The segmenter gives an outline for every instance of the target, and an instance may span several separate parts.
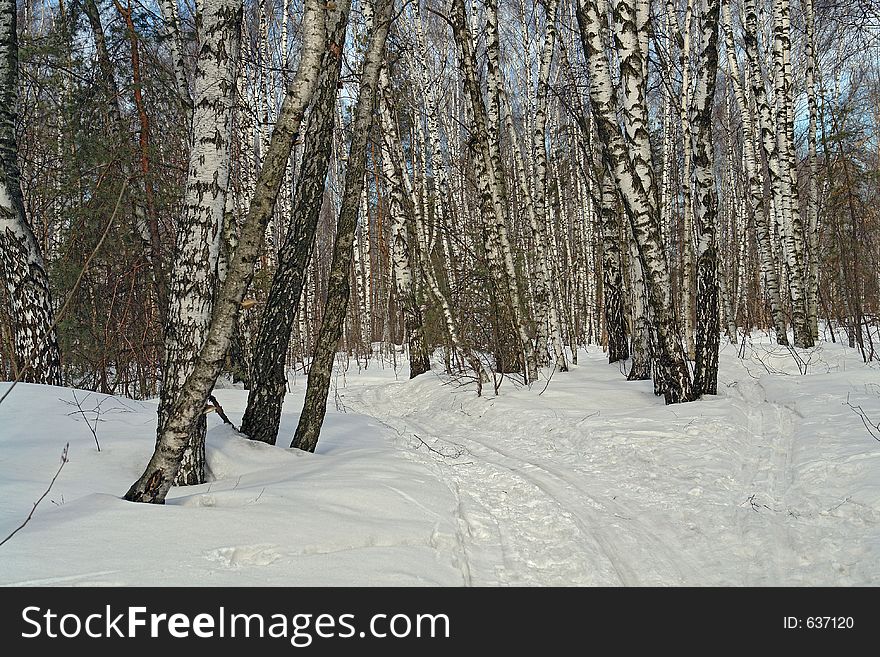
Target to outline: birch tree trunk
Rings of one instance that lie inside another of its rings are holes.
[[[604,142],[603,156],[607,167],[613,172],[626,209],[630,225],[638,245],[640,260],[644,270],[652,319],[656,331],[658,352],[657,374],[662,380],[666,403],[686,402],[692,399],[690,372],[681,344],[673,305],[669,269],[661,239],[659,220],[652,199],[656,197],[651,178],[641,178],[629,155],[629,145],[620,130],[616,118],[617,100],[606,53],[607,31],[605,27],[606,6],[604,0],[578,0],[577,14],[581,37],[590,73],[590,100],[600,139]]]
[[[630,358],[623,298],[623,283],[620,248],[621,238],[621,227],[619,205],[615,186],[610,172],[605,172],[602,178],[601,189],[601,218],[602,226],[604,315],[608,346],[608,354],[609,364]]]
[[[191,110],[193,102],[189,89],[189,84],[187,78],[185,61],[183,55],[183,48],[180,33],[177,0],[159,0],[160,11],[162,15],[175,79],[176,91],[184,113],[188,114]],[[94,0],[87,0],[93,3]]]
[[[693,355],[695,346],[694,335],[694,251],[693,246],[694,232],[692,166],[690,108],[692,99],[691,94],[690,71],[692,21],[694,0],[686,0],[686,6],[681,48],[682,86],[679,110],[682,129],[683,167],[682,175],[683,197],[683,234],[682,238],[683,274],[681,300],[685,339],[685,349],[689,355]]]
[[[652,364],[651,359],[651,332],[644,274],[636,241],[630,230],[624,230],[624,239],[629,251],[627,261],[629,272],[630,290],[631,342],[631,366],[626,380],[632,381],[651,379]],[[662,391],[662,381],[659,381],[655,389]]]
[[[162,504],[179,468],[191,434],[203,413],[206,401],[222,369],[244,293],[251,281],[267,224],[272,214],[285,173],[293,142],[299,130],[303,115],[313,95],[319,76],[321,56],[325,46],[325,24],[323,4],[320,0],[305,0],[302,30],[303,48],[299,66],[283,102],[240,235],[238,244],[225,280],[218,292],[209,329],[191,374],[186,378],[169,412],[155,450],[144,472],[126,493],[125,500]]]
[[[807,216],[806,220],[807,246],[807,321],[814,342],[818,340],[818,290],[819,242],[817,159],[817,126],[818,112],[816,96],[816,57],[815,24],[813,0],[802,0],[802,5],[805,24],[805,82],[808,104],[809,119],[807,131],[808,155]]]
[[[418,297],[418,286],[414,275],[418,270],[419,254],[419,241],[412,218],[408,219],[404,209],[404,188],[399,168],[403,165],[401,160],[395,158],[395,141],[399,139],[392,111],[393,96],[388,70],[383,66],[379,80],[379,103],[382,134],[382,171],[390,186],[390,212],[392,219],[391,237],[392,243],[392,256],[396,290],[401,304],[409,346],[410,379],[430,370],[430,355],[425,338],[423,309]]]
[[[530,217],[536,249],[537,276],[534,280],[535,290],[537,335],[536,358],[540,364],[547,364],[547,327],[549,327],[549,338],[557,371],[567,371],[559,324],[558,315],[550,264],[547,260],[547,232],[545,226],[549,227],[556,218],[556,214],[548,211],[547,194],[548,171],[547,160],[546,131],[550,75],[556,40],[556,25],[558,0],[546,0],[544,4],[545,16],[545,36],[540,61],[536,99],[535,122],[533,136],[533,160],[535,164],[534,187],[534,217]]]
[[[507,202],[499,148],[493,146],[493,136],[498,134],[499,117],[496,104],[492,99],[497,97],[499,84],[497,78],[500,74],[497,47],[497,0],[489,0],[487,4],[487,34],[490,40],[487,46],[489,65],[490,91],[490,107],[496,108],[489,112],[483,102],[476,71],[474,49],[463,0],[453,0],[451,20],[454,36],[459,48],[460,65],[474,123],[476,144],[482,164],[482,174],[483,204],[489,211],[487,254],[494,269],[502,271],[506,285],[505,295],[507,308],[518,336],[523,360],[525,381],[529,383],[537,378],[537,367],[533,345],[526,329],[518,280],[506,229]]]
[[[294,320],[299,309],[309,262],[314,246],[317,226],[325,196],[325,185],[332,150],[339,80],[342,62],[342,47],[345,42],[350,0],[340,0],[328,27],[328,47],[322,55],[318,85],[306,129],[302,164],[296,188],[291,222],[278,255],[278,260],[253,348],[248,401],[240,430],[252,439],[272,444],[276,442],[287,384],[286,359]]]
[[[692,148],[694,155],[695,190],[694,205],[697,234],[696,267],[697,288],[696,309],[694,395],[717,394],[718,355],[720,329],[719,320],[718,273],[716,233],[717,200],[714,170],[714,150],[712,128],[712,114],[718,58],[719,0],[701,0],[701,11],[699,51],[694,97]]]
[[[62,385],[59,349],[56,332],[53,326],[54,314],[48,278],[39,245],[25,214],[18,160],[18,142],[16,132],[18,84],[18,48],[16,6],[15,0],[0,0],[0,261],[7,290],[8,314],[12,324],[14,357],[17,374],[23,382]]]
[[[721,14],[724,33],[728,67],[743,125],[743,154],[751,207],[754,218],[756,240],[761,272],[769,302],[777,342],[784,345],[788,344],[785,315],[783,309],[773,245],[772,227],[765,208],[762,169],[755,146],[755,128],[752,118],[752,114],[746,91],[740,77],[733,34],[730,0],[722,0]],[[756,44],[751,44],[747,33],[745,34],[746,51],[750,67]]]
[[[791,296],[791,311],[795,346],[808,347],[813,345],[812,332],[807,323],[804,259],[804,233],[798,205],[796,157],[794,152],[793,129],[792,86],[790,64],[790,24],[788,0],[773,0],[773,45],[774,93],[776,105],[776,133],[779,175],[777,200],[782,217],[786,259],[789,275],[789,285]]]
[[[192,146],[182,216],[178,224],[174,256],[169,281],[169,301],[165,330],[165,352],[159,408],[158,437],[162,436],[169,415],[187,377],[192,373],[211,320],[229,179],[233,104],[233,83],[240,37],[242,6],[240,0],[204,0],[198,7],[197,21],[200,39],[200,49],[195,73],[194,102],[190,142]],[[186,446],[175,483],[179,485],[192,485],[204,482],[204,442],[206,427],[205,418],[201,415]]]
[[[357,225],[367,157],[367,143],[372,124],[379,74],[395,3],[385,0],[374,0],[374,15],[369,44],[365,54],[357,104],[355,108],[351,139],[346,166],[344,193],[338,219],[328,284],[327,300],[309,374],[303,409],[291,446],[314,453],[325,416],[333,362],[342,333],[350,292],[350,274],[354,236]]]

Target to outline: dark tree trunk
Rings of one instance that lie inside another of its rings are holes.
[[[623,281],[621,263],[620,241],[621,237],[619,204],[611,174],[606,172],[602,178],[601,189],[601,206],[603,263],[603,305],[608,346],[608,358],[610,364],[629,358],[629,349],[623,299]]]
[[[328,294],[321,327],[317,338],[315,353],[310,367],[304,405],[291,446],[314,452],[325,416],[333,362],[342,333],[350,292],[350,273],[355,231],[357,227],[361,196],[363,191],[367,152],[367,143],[373,120],[373,111],[378,84],[379,70],[384,56],[385,44],[391,21],[394,2],[375,0],[374,27],[365,56],[347,163],[343,198],[338,220],[328,284]]]
[[[714,153],[712,138],[712,113],[718,57],[719,0],[706,0],[704,15],[701,22],[701,49],[695,91],[695,105],[693,119],[692,149],[694,154],[695,190],[694,198],[697,235],[697,278],[694,394],[717,394],[718,357],[720,328],[719,313],[716,230],[717,201],[715,180],[713,171]]]
[[[293,325],[300,302],[308,263],[313,249],[318,221],[325,196],[325,184],[332,149],[337,91],[350,2],[340,2],[328,31],[329,48],[323,54],[319,84],[307,125],[301,169],[295,192],[291,222],[278,256],[278,261],[253,349],[248,402],[240,430],[252,439],[272,444],[276,442],[287,384],[285,364]]]

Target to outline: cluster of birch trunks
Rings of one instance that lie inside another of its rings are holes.
[[[477,393],[566,373],[583,345],[602,344],[611,362],[626,362],[629,380],[650,380],[668,404],[716,393],[719,343],[764,328],[782,345],[809,349],[819,338],[819,316],[840,321],[868,359],[878,296],[876,216],[863,208],[878,187],[857,179],[870,158],[853,146],[856,132],[842,99],[857,81],[854,74],[823,79],[812,0],[494,0],[253,0],[197,0],[194,14],[174,0],[160,0],[150,12],[125,0],[0,1],[0,253],[4,291],[2,362],[11,379],[48,384],[83,383],[111,392],[135,367],[142,396],[156,386],[160,399],[155,453],[126,499],[162,503],[171,486],[202,483],[205,476],[205,410],[219,376],[232,376],[249,390],[241,432],[251,439],[314,451],[324,419],[334,362],[340,349],[368,359],[377,350],[404,343],[411,378],[429,371],[436,353],[449,373],[474,381]],[[101,120],[93,128],[121,148],[75,182],[90,224],[71,221],[72,195],[53,170],[77,155],[63,121],[38,123],[31,110],[44,92],[32,82],[51,70],[69,107],[88,88]],[[106,345],[141,328],[143,340],[120,357],[88,361],[65,313],[105,326]],[[278,436],[290,368],[299,362],[309,371],[304,404],[294,436]],[[39,36],[90,44],[59,74],[31,51]],[[99,226],[76,280],[54,283],[84,225]],[[107,314],[93,270],[93,259],[117,277]],[[90,63],[94,74],[87,82],[66,73]],[[97,206],[97,187],[116,200]],[[105,240],[126,245],[113,258]],[[823,235],[835,245],[823,257]]]

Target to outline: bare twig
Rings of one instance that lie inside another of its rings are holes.
[[[433,447],[416,434],[412,433],[411,435],[417,439],[429,452],[436,454],[442,458],[451,458],[456,459],[461,457],[466,452],[465,448],[459,446],[450,453],[446,453]]]
[[[74,401],[79,413],[82,417],[88,427],[94,438],[98,452],[101,452],[101,448],[99,442],[96,430],[100,415],[100,405],[94,409],[95,414],[94,427],[90,422],[86,416],[79,399],[77,398],[75,390],[72,390]],[[83,401],[88,398],[88,394],[87,396]]]
[[[849,394],[848,392],[845,404],[859,416],[870,436],[876,441],[880,442],[880,421],[873,420],[864,410],[860,405],[855,405],[850,402]]]
[[[48,494],[64,466],[69,460],[68,456],[69,444],[68,442],[64,448],[61,455],[61,461],[60,466],[51,480],[48,487],[34,504],[26,519],[14,530],[0,542],[0,547],[8,541],[18,532],[27,525],[32,518],[37,507]]]
[[[539,394],[538,392],[538,396],[541,396],[545,392],[557,369],[556,365],[554,363],[554,366],[543,388]]]

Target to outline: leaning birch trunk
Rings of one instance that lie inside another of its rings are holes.
[[[391,245],[395,285],[403,314],[409,347],[410,379],[430,370],[430,355],[425,338],[423,314],[414,273],[418,270],[419,245],[412,221],[408,221],[404,209],[404,188],[399,168],[403,164],[394,158],[395,147],[394,142],[397,136],[392,110],[393,97],[388,69],[383,67],[379,80],[379,102],[382,138],[381,154],[382,170],[390,189],[390,213],[392,218]]]
[[[367,143],[373,120],[373,111],[378,83],[379,71],[384,55],[385,45],[392,17],[394,2],[375,0],[375,9],[369,45],[365,54],[357,104],[355,108],[351,139],[346,167],[344,192],[338,219],[328,283],[327,299],[310,369],[303,408],[291,446],[314,453],[325,416],[333,363],[342,332],[350,294],[350,274],[354,236],[357,225],[367,157]]]
[[[529,383],[537,379],[537,368],[533,343],[527,332],[518,280],[506,228],[507,203],[500,154],[492,134],[496,134],[499,123],[497,104],[491,100],[497,96],[500,77],[497,44],[497,0],[489,0],[487,15],[487,34],[490,39],[487,50],[489,56],[490,104],[494,109],[490,114],[484,105],[476,72],[474,47],[467,21],[464,0],[453,0],[451,20],[455,39],[458,45],[465,88],[474,121],[478,153],[482,161],[484,174],[482,184],[485,205],[489,209],[487,253],[495,268],[501,269],[506,283],[505,298],[519,341],[523,360],[525,382]]]
[[[603,0],[579,0],[577,14],[581,37],[590,73],[590,100],[599,135],[604,143],[603,155],[606,165],[614,174],[638,248],[646,279],[651,315],[657,335],[658,361],[658,376],[662,378],[666,403],[686,402],[692,399],[690,372],[681,343],[673,305],[669,269],[661,239],[659,220],[650,197],[655,196],[655,190],[650,186],[652,178],[641,179],[628,156],[629,145],[620,131],[616,116],[617,100],[606,53],[607,31],[604,27],[605,5]]]
[[[277,267],[274,274],[252,352],[248,403],[242,420],[241,431],[250,438],[271,444],[276,443],[282,412],[282,406],[287,387],[286,359],[294,321],[300,306],[309,260],[313,251],[318,222],[325,195],[325,185],[332,149],[339,78],[342,64],[342,46],[345,42],[350,0],[341,0],[328,26],[328,46],[322,57],[318,86],[306,129],[302,164],[296,188],[291,221],[279,253]]]
[[[174,72],[177,95],[182,108],[185,113],[190,113],[193,103],[186,74],[186,67],[183,54],[183,48],[180,33],[177,0],[158,0],[165,28],[165,34],[168,44],[171,61]]]
[[[177,229],[175,252],[169,279],[169,304],[166,315],[164,363],[158,415],[158,437],[161,441],[167,420],[187,378],[193,371],[211,321],[230,167],[233,103],[233,83],[240,36],[242,9],[241,0],[206,0],[199,5],[200,47],[195,73],[194,100],[190,142],[192,146],[182,216]],[[185,448],[174,484],[192,485],[204,482],[206,421],[203,414],[198,420]]]
[[[695,178],[694,211],[697,233],[696,268],[697,287],[696,308],[694,395],[717,394],[718,357],[720,328],[719,322],[718,273],[716,233],[717,198],[714,171],[714,150],[712,138],[712,114],[718,58],[719,0],[702,0],[698,62],[694,93],[692,146]]]
[[[203,413],[207,399],[221,371],[244,294],[251,280],[261,247],[266,226],[274,208],[294,139],[298,133],[302,118],[317,85],[325,39],[324,4],[319,0],[306,0],[303,21],[303,53],[296,74],[283,102],[240,235],[238,244],[225,280],[217,295],[209,330],[192,372],[183,384],[169,412],[156,448],[143,474],[131,487],[124,498],[130,501],[163,503],[179,468],[189,437]]]
[[[39,245],[26,218],[18,162],[18,143],[16,134],[18,82],[18,47],[15,0],[0,0],[0,261],[6,286],[7,314],[11,321],[16,374],[22,381],[52,385],[62,385],[59,348],[54,324],[54,314],[47,273]]]
[[[730,0],[723,0],[721,10],[727,56],[728,67],[743,125],[743,154],[748,185],[750,204],[754,219],[757,247],[761,273],[768,298],[777,342],[784,345],[788,344],[786,326],[786,320],[783,309],[773,245],[772,229],[769,218],[764,208],[764,185],[754,141],[755,128],[749,103],[740,75],[737,62],[730,7]],[[749,35],[746,33],[746,51],[750,60],[750,50]]]

